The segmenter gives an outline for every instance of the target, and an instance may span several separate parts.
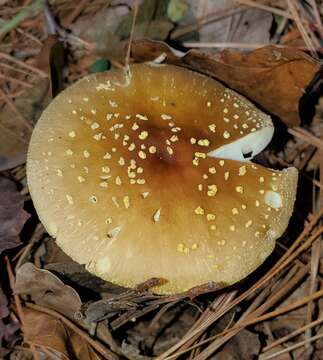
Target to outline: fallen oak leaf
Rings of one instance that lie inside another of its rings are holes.
[[[262,107],[268,112],[278,116],[288,125],[296,125],[300,124],[299,101],[314,78],[320,67],[319,63],[303,52],[295,49],[281,48],[274,46],[267,46],[248,53],[225,51],[218,56],[204,53],[192,49],[186,53],[175,51],[163,42],[144,40],[137,40],[132,43],[132,56],[135,61],[151,61],[163,54],[167,57],[164,62],[186,67],[213,77],[245,96]]]
[[[69,359],[90,360],[104,359],[96,353],[89,344],[82,339],[79,335],[63,324],[61,320],[57,319],[51,315],[30,309],[24,308],[24,341],[35,346],[45,348],[54,353],[54,357],[69,360]]]
[[[25,223],[30,216],[23,208],[24,200],[24,196],[17,191],[15,183],[8,179],[0,176],[0,192],[1,196],[0,209],[0,254],[5,250],[13,248],[21,245],[19,235]]]
[[[73,320],[76,311],[78,311],[81,306],[81,299],[75,290],[71,287],[65,284],[57,277],[49,271],[37,268],[31,263],[26,263],[18,269],[16,275],[15,292],[19,294],[29,295],[34,302],[49,308],[55,310]]]

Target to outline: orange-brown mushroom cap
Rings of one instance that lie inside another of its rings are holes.
[[[78,263],[85,264],[89,271],[106,280],[131,287],[152,277],[164,278],[166,283],[154,289],[158,293],[176,293],[210,281],[227,284],[233,284],[246,276],[261,264],[273,250],[276,240],[285,230],[292,212],[296,189],[297,171],[293,167],[279,172],[245,161],[243,153],[258,153],[269,143],[273,132],[272,121],[244,98],[212,79],[179,67],[166,65],[138,64],[131,66],[128,74],[120,70],[91,75],[81,80],[61,93],[44,112],[37,124],[30,143],[27,166],[28,184],[37,211],[42,222],[61,248]]]

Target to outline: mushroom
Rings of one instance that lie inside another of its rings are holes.
[[[30,144],[27,165],[28,183],[35,207],[43,224],[64,251],[77,262],[85,265],[88,271],[106,280],[128,287],[132,287],[152,277],[166,279],[163,284],[154,288],[154,292],[162,294],[178,293],[210,281],[230,285],[244,278],[259,266],[273,251],[276,239],[281,236],[287,226],[293,209],[298,175],[296,169],[272,170],[251,162],[252,157],[264,149],[271,139],[274,129],[270,118],[243,97],[209,77],[176,66],[150,64],[132,64],[128,73],[118,70],[90,75],[71,86],[57,96],[43,113],[34,130]]]

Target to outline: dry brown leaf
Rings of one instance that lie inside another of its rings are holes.
[[[9,315],[8,302],[6,297],[1,288],[0,289],[0,358],[2,358],[3,353],[4,355],[4,350],[3,346],[4,344],[4,340],[8,343],[15,341],[18,338],[15,336],[15,332],[19,329],[20,325],[18,321],[13,320],[13,319],[8,317]]]
[[[244,329],[238,333],[235,337],[233,337],[231,341],[224,346],[223,349],[210,358],[214,360],[248,360],[252,358],[256,358],[258,356],[260,349],[260,343],[258,335],[255,334],[249,331]]]
[[[4,250],[13,248],[21,244],[19,234],[25,223],[30,216],[27,212],[23,210],[24,196],[17,191],[16,186],[12,181],[3,177],[0,177],[0,192],[1,196],[0,207],[0,255]]]
[[[191,50],[182,56],[178,56],[165,43],[146,40],[142,40],[133,42],[132,55],[136,61],[146,61],[154,59],[163,53],[167,55],[166,62],[190,68],[213,77],[223,82],[229,87],[237,91],[262,107],[268,112],[278,116],[288,125],[296,125],[300,123],[299,102],[306,88],[314,78],[320,67],[317,62],[303,52],[293,49],[282,48],[271,46],[261,48],[247,54],[230,51],[225,51],[219,56],[212,55]]]
[[[52,98],[62,89],[62,70],[64,62],[64,53],[62,43],[57,40],[55,36],[46,39],[40,52],[35,61],[35,66],[48,73],[49,78],[43,78],[36,81],[31,88],[27,88],[19,97],[15,99],[14,104],[18,112],[20,112],[29,124],[35,124],[42,112],[47,106]],[[0,171],[9,169],[19,165],[25,162],[28,144],[31,134],[29,130],[13,111],[7,106],[0,110]]]
[[[31,135],[30,131],[26,127],[17,117],[17,115],[7,106],[0,110],[0,171],[6,170],[18,166],[25,162],[29,139]],[[32,124],[36,122],[42,111],[49,103],[50,99],[47,95],[49,90],[49,83],[48,79],[44,78],[36,82],[32,88],[28,88],[21,96],[15,100],[15,105],[18,111]]]
[[[64,325],[60,320],[44,313],[29,309],[24,309],[24,341],[30,344],[47,349],[55,354],[54,358],[86,360],[98,360],[102,358],[96,354],[92,348],[78,334],[66,327]]]
[[[78,311],[81,305],[81,300],[75,290],[71,287],[65,284],[57,277],[47,270],[40,269],[36,267],[31,263],[26,263],[17,270],[16,278],[15,291],[19,294],[29,295],[33,301],[40,305],[53,309],[70,318],[73,319],[75,311]]]

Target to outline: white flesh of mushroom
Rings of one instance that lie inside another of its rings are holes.
[[[222,146],[216,149],[209,152],[207,156],[218,158],[249,162],[254,156],[258,154],[268,145],[272,138],[274,131],[274,127],[265,127],[255,132],[251,133],[228,144]]]

